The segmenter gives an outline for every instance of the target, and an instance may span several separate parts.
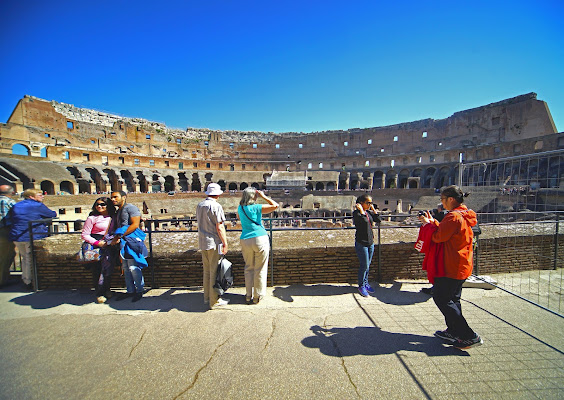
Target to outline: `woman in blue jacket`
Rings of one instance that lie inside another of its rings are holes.
[[[30,241],[29,222],[31,221],[57,217],[57,213],[51,210],[43,204],[44,195],[41,190],[35,189],[26,189],[23,194],[24,200],[15,204],[12,208],[10,212],[11,223],[10,238],[15,244],[22,258],[22,279],[24,283],[29,290],[33,290],[32,281],[32,258]],[[32,225],[33,240],[41,239],[48,236],[48,229],[45,223],[36,223]]]

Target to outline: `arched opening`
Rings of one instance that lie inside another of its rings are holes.
[[[206,173],[205,176],[206,182],[211,182],[213,177],[213,173]]]
[[[20,144],[14,144],[12,147],[12,154],[16,155],[20,155],[29,156],[30,154],[30,150],[27,146]]]
[[[324,184],[321,182],[317,182],[315,188],[315,190],[319,190],[320,191],[324,190]]]
[[[129,193],[134,193],[136,190],[135,184],[133,176],[130,171],[126,170],[121,170],[120,173],[121,177],[123,180],[126,186],[128,194]]]
[[[191,184],[192,191],[200,192],[202,187],[199,177],[199,174],[197,173],[193,173],[192,176],[192,186]]]
[[[251,184],[251,188],[252,187],[258,190],[260,189],[260,185],[257,183],[255,182]]]
[[[313,190],[313,186],[312,183],[308,183],[306,184],[306,188],[308,191],[312,191]]]
[[[407,185],[409,175],[409,171],[406,169],[404,169],[400,171],[398,178],[398,187],[401,188],[406,188],[408,184]]]
[[[174,177],[173,177],[169,175],[165,177],[164,187],[164,191],[167,192],[173,191],[176,189],[175,186]]]
[[[162,191],[162,186],[160,180],[159,181],[160,176],[157,174],[153,174],[152,179],[152,191],[153,193]]]
[[[230,182],[228,187],[230,191],[236,191],[237,189],[237,184],[233,182],[231,184]]]
[[[328,182],[327,185],[326,190],[330,191],[334,191],[335,189],[335,183],[333,182]]]
[[[224,188],[226,188],[226,184],[224,180],[219,180],[217,183],[219,184],[222,191],[223,191],[227,190]]]
[[[147,180],[145,175],[140,171],[136,171],[137,176],[139,183],[140,191],[143,193],[147,193],[149,188],[149,184]]]
[[[54,195],[55,193],[54,186],[53,182],[45,180],[40,183],[40,187],[41,191],[48,194],[49,195]]]
[[[103,180],[101,175],[99,171],[95,168],[86,168],[86,170],[90,175],[92,181],[94,182],[95,186],[95,191],[98,193],[102,193],[106,191],[106,182]]]
[[[120,191],[122,190],[122,186],[120,181],[120,177],[117,174],[115,170],[111,169],[104,169],[103,171],[106,175],[110,184],[111,190],[112,192],[116,191]]]
[[[436,171],[437,170],[433,167],[430,167],[425,170],[425,175],[424,182],[422,186],[424,188],[430,188],[434,187],[433,184],[433,178]]]
[[[79,186],[79,193],[85,193],[90,194],[90,189],[91,191],[90,185],[89,183],[83,180],[82,180],[78,182]]]
[[[382,189],[382,184],[383,172],[381,171],[376,171],[374,172],[373,181],[373,189]]]
[[[178,183],[181,191],[188,191],[188,180],[185,173],[178,173],[179,180]]]
[[[385,188],[397,188],[397,173],[393,170],[391,170],[386,173],[386,183]]]
[[[60,191],[63,192],[70,194],[74,194],[74,185],[69,181],[62,181],[59,186],[60,186]]]
[[[240,190],[244,190],[245,189],[249,186],[246,182],[242,182],[240,185]]]
[[[437,183],[437,187],[442,187],[447,186],[452,184],[451,178],[450,175],[450,168],[445,166],[440,169],[438,175]]]

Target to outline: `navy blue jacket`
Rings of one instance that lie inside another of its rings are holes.
[[[15,242],[25,242],[30,240],[28,222],[30,221],[57,217],[57,213],[51,210],[41,202],[30,199],[24,199],[24,200],[13,205],[10,211],[11,222],[10,239]],[[42,223],[37,223],[32,226],[34,240],[46,237],[48,230],[46,225]]]

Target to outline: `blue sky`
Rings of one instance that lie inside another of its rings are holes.
[[[400,1],[396,2],[366,1],[266,1],[119,1],[53,1],[5,0],[0,2],[0,122],[6,122],[18,100],[26,94],[126,116],[144,118],[178,128],[195,127],[243,131],[302,132],[382,126],[428,118],[443,119],[457,112],[533,91],[548,104],[559,132],[564,130],[564,30],[560,27],[564,11],[564,1]]]

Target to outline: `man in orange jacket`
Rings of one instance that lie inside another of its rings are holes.
[[[441,190],[441,202],[448,212],[439,224],[428,211],[419,219],[424,223],[434,223],[438,228],[432,235],[432,241],[436,243],[443,243],[444,249],[444,275],[435,277],[433,298],[437,306],[444,316],[447,327],[444,331],[434,332],[436,336],[450,343],[455,347],[463,349],[481,345],[483,342],[479,335],[472,330],[463,316],[460,301],[463,283],[471,275],[473,267],[473,249],[472,245],[473,237],[472,226],[477,224],[476,213],[462,204],[468,194],[463,192],[458,186],[451,185]]]

